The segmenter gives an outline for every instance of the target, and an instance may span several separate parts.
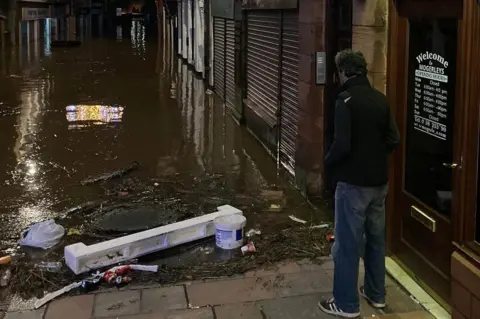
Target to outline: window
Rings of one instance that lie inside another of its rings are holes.
[[[458,23],[456,19],[423,19],[421,20],[410,20],[410,28],[409,32],[410,40],[409,51],[407,124],[405,174],[405,191],[444,216],[449,217],[452,196],[453,140],[453,135],[455,91],[457,34],[457,27]]]

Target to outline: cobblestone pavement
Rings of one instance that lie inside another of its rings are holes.
[[[3,319],[89,319],[93,318],[148,319],[260,319],[268,318],[281,319],[306,319],[315,318],[322,319],[333,318],[317,310],[318,299],[331,296],[333,272],[333,262],[327,258],[319,264],[310,262],[284,262],[273,267],[251,272],[232,278],[219,278],[214,280],[190,282],[168,287],[156,286],[133,286],[125,289],[102,291],[92,294],[69,297],[54,301],[42,309],[32,310],[31,306],[32,302],[19,306],[13,302]],[[390,319],[422,319],[433,318],[391,279],[387,277],[387,308],[381,311],[375,310],[362,300],[361,309],[363,318],[372,317]],[[360,285],[363,277],[363,268],[360,274]]]

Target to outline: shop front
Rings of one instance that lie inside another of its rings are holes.
[[[273,155],[278,158],[280,163],[291,175],[295,175],[295,158],[297,141],[300,100],[299,99],[299,66],[300,62],[299,33],[299,13],[297,1],[244,1],[242,5],[246,23],[246,73],[245,114],[246,124]]]
[[[20,2],[18,7],[19,23],[19,41],[18,39],[20,45],[26,43],[39,40],[45,38],[45,32],[46,20],[51,17],[51,12],[50,7],[46,0],[43,1],[39,0],[28,2],[25,1]]]
[[[193,10],[193,0],[179,0],[178,5],[178,12],[179,34],[179,40],[178,53],[193,66],[194,62],[194,46],[193,17],[194,19]]]
[[[389,39],[388,94],[402,137],[402,144],[393,157],[391,186],[389,226],[388,240],[392,255],[429,293],[447,309],[451,309],[453,318],[477,318],[480,314],[480,218],[477,219],[479,182],[480,79],[480,62],[477,55],[480,50],[480,6],[477,0],[397,0],[391,2],[389,13],[390,26]]]
[[[232,112],[236,119],[240,119],[242,116],[241,90],[238,82],[238,75],[240,72],[239,52],[242,17],[241,7],[238,6],[238,1],[232,0],[225,1],[219,0],[212,0],[213,36],[213,50],[214,88],[216,93]]]

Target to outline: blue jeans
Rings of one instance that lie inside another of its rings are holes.
[[[359,260],[363,256],[365,269],[364,292],[373,302],[385,303],[385,202],[388,191],[388,185],[377,187],[360,187],[338,182],[335,197],[335,240],[332,250],[334,262],[334,284],[333,293],[337,307],[346,312],[351,313],[360,312],[358,288]]]

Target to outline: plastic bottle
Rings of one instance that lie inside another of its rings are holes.
[[[12,261],[12,257],[10,256],[3,256],[5,257],[0,257],[0,265],[6,265],[11,263]]]
[[[24,254],[21,254],[16,253],[9,255],[0,257],[0,265],[6,265],[15,264],[24,257]]]
[[[47,271],[51,272],[55,272],[59,271],[62,267],[62,263],[60,262],[41,262],[37,264],[36,263],[35,267]]]
[[[10,269],[7,269],[0,279],[0,286],[2,287],[6,287],[8,285],[11,278],[12,274]]]

